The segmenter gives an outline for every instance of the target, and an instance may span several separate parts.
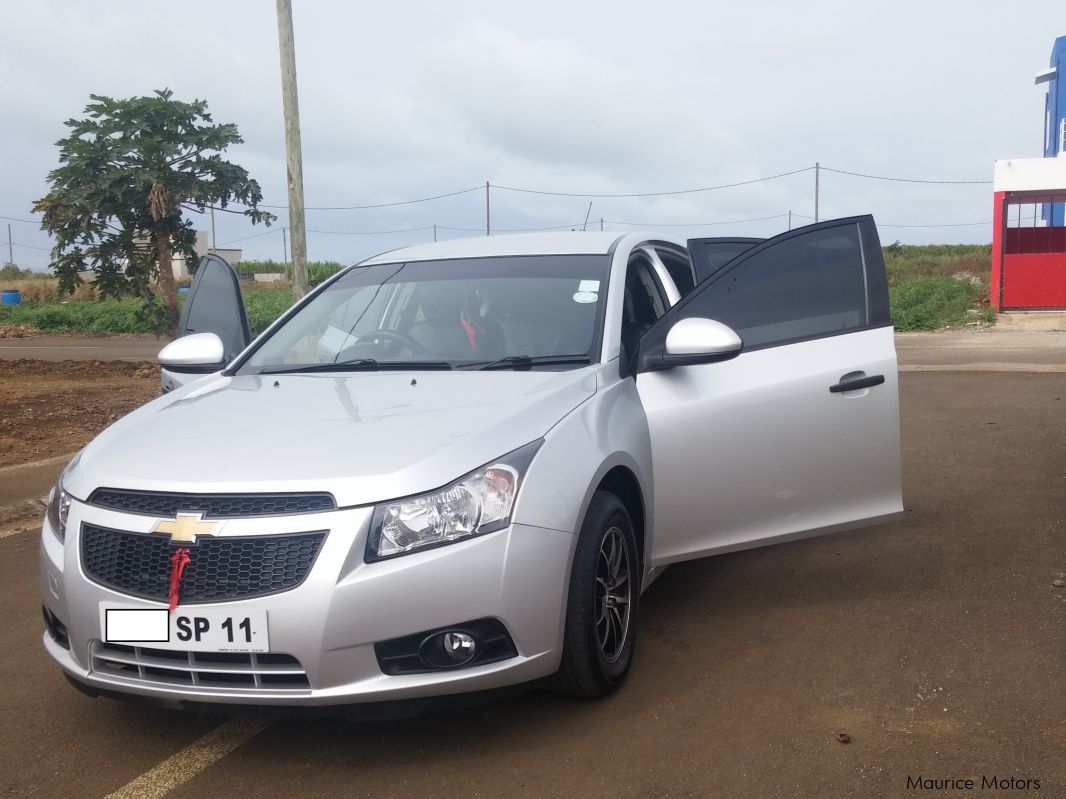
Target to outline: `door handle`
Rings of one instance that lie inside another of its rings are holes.
[[[859,390],[883,384],[885,380],[884,374],[868,376],[844,379],[828,388],[831,393],[839,393]]]

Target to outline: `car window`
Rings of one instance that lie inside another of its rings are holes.
[[[696,316],[714,319],[730,326],[741,336],[747,349],[854,330],[868,323],[866,278],[859,230],[855,222],[802,233],[753,251],[716,276],[686,303],[680,317]]]
[[[695,268],[697,282],[703,282],[735,258],[761,243],[765,239],[751,238],[738,238],[714,237],[713,238],[691,239],[687,242]]]
[[[381,362],[443,360],[455,366],[513,356],[587,355],[593,362],[599,348],[609,256],[550,256],[546,255],[398,263],[352,268],[326,287],[262,342],[240,368],[254,374],[264,367],[325,364],[367,358]]]

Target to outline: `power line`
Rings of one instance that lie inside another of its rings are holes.
[[[990,220],[985,222],[957,223],[929,224],[899,224],[877,223],[877,228],[941,228],[954,227],[977,226],[992,225]]]
[[[788,214],[783,213],[775,215],[744,219],[709,222],[677,223],[655,223],[633,222],[613,220],[603,220],[608,224],[638,227],[656,228],[663,227],[698,227],[727,225],[784,218]],[[799,216],[797,213],[792,215]]]
[[[384,230],[356,231],[344,231],[322,230],[308,229],[308,233],[324,234],[331,235],[380,235],[393,234],[424,231],[433,229],[433,225],[427,226],[400,229]]]
[[[40,220],[34,220],[18,218],[0,215],[0,219],[13,222],[27,223],[32,224],[40,224]]]
[[[484,186],[478,186],[471,188],[465,189],[428,197],[384,203],[347,206],[334,206],[326,207],[306,206],[304,210],[324,210],[328,211],[345,210],[360,210],[384,208],[421,203],[447,198],[482,190]],[[257,207],[277,209],[286,209],[287,205],[279,205],[259,204]]]
[[[18,242],[12,241],[11,243],[13,246],[20,247],[42,251],[46,252],[50,252],[52,248],[41,247],[33,245],[23,244]]]
[[[578,193],[542,190],[505,186],[492,184],[492,188],[508,191],[542,195],[608,199],[615,198],[633,198],[680,195],[711,191],[748,185],[777,179],[810,171],[815,168],[812,166],[768,176],[732,183],[696,188],[668,191],[629,193]]]
[[[240,238],[224,242],[216,245],[216,248],[223,248],[230,244],[236,243],[265,236],[279,231],[280,230],[284,230],[284,228],[278,227]]]
[[[838,174],[877,180],[906,183],[949,185],[981,185],[990,184],[994,181],[988,180],[944,180],[904,178],[875,175],[843,170],[822,166],[821,170]]]

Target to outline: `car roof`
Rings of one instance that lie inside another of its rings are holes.
[[[379,254],[363,261],[363,265],[458,258],[492,257],[496,256],[584,254],[609,254],[616,243],[629,234],[618,232],[600,232],[566,231],[495,235],[453,239],[445,241],[416,245]]]

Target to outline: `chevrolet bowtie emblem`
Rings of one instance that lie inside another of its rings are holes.
[[[151,532],[170,536],[172,543],[195,543],[197,536],[215,536],[222,527],[222,523],[203,521],[203,513],[178,513],[174,520],[162,520],[158,522]]]

